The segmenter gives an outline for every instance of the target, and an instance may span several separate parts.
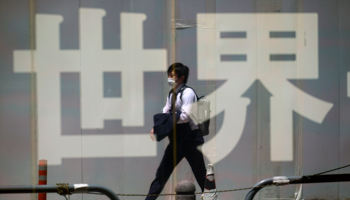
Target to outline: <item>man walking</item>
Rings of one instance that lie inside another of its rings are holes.
[[[173,104],[173,91],[168,95],[166,104],[163,109],[163,113],[172,113],[174,109],[181,112],[179,119],[176,124],[176,141],[175,143],[173,134],[168,136],[170,142],[165,151],[164,155],[156,173],[156,177],[151,184],[149,192],[149,196],[147,196],[146,200],[156,199],[163,189],[172,172],[178,163],[185,157],[188,161],[196,179],[203,192],[205,182],[206,170],[202,152],[196,148],[204,143],[203,137],[194,121],[190,117],[191,113],[196,113],[197,109],[195,103],[197,101],[197,97],[193,89],[186,87],[187,80],[189,75],[189,68],[181,63],[175,63],[168,67],[168,82],[175,90],[175,101]],[[152,129],[150,135],[152,140],[155,140],[155,136]],[[174,160],[174,154],[175,158],[175,163]]]

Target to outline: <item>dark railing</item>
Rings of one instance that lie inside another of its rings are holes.
[[[245,200],[253,200],[254,197],[256,193],[264,187],[274,185],[279,186],[293,184],[315,183],[334,182],[341,182],[350,181],[350,174],[337,174],[333,175],[322,175],[302,176],[288,176],[290,177],[283,176],[279,176],[271,178],[268,178],[261,181],[254,185],[254,188],[250,190],[248,194],[246,195]]]
[[[58,184],[56,185],[37,185],[31,186],[33,185],[11,186],[0,186],[0,194],[4,194],[25,193],[57,193],[61,195],[68,195],[76,193],[98,193],[103,194],[107,196],[112,200],[119,200],[119,199],[115,193],[111,190],[110,189],[103,186],[98,185],[78,184]]]
[[[76,193],[93,193],[104,194],[112,200],[120,200],[117,196],[113,191],[108,188],[99,185],[77,184],[57,184],[55,185],[39,185],[31,186],[33,185],[11,186],[0,186],[0,194],[28,193],[57,193],[61,195],[70,195]],[[333,175],[329,175],[295,176],[278,176],[270,178],[265,179],[261,181],[254,185],[254,188],[249,191],[244,200],[253,200],[254,197],[262,188],[273,185],[280,186],[294,184],[318,183],[333,182],[343,182],[350,181],[350,174],[335,174]]]

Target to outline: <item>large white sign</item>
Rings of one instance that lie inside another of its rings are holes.
[[[208,97],[215,103],[215,114],[225,111],[224,122],[216,137],[207,143],[207,147],[218,146],[216,161],[221,160],[230,153],[237,144],[242,133],[246,117],[246,108],[250,101],[242,96],[255,80],[259,80],[272,93],[271,102],[271,161],[293,161],[293,122],[292,117],[293,111],[317,123],[321,123],[333,105],[310,95],[302,91],[290,83],[287,79],[318,79],[318,31],[317,14],[305,14],[301,13],[291,14],[267,14],[198,14],[197,20],[200,27],[197,32],[198,62],[198,79],[211,80],[225,79],[226,83]]]
[[[63,20],[62,16],[57,15],[37,14],[36,19],[36,36],[35,69],[37,76],[38,131],[39,139],[38,146],[40,159],[49,159],[51,164],[60,164],[62,158],[113,157],[156,156],[156,144],[151,141],[148,134],[97,135],[77,136],[61,136],[60,72],[80,72],[81,78],[81,103],[82,117],[81,128],[88,128],[99,129],[103,128],[103,121],[109,119],[122,119],[123,126],[143,126],[144,118],[143,72],[150,71],[165,71],[167,66],[166,59],[166,50],[143,50],[143,22],[146,18],[145,14],[127,13],[121,13],[121,50],[103,50],[102,45],[102,20],[106,12],[101,9],[90,9],[82,8],[80,12],[80,50],[60,50],[59,45],[59,26]],[[103,98],[103,72],[122,72],[122,98]],[[14,55],[14,72],[31,72],[30,50],[15,50]]]
[[[61,135],[60,72],[79,72],[81,83],[81,129],[102,129],[104,120],[120,119],[123,126],[144,126],[144,102],[143,73],[149,71],[165,71],[167,67],[167,57],[166,50],[158,50],[143,49],[143,22],[146,18],[145,14],[129,13],[122,13],[120,17],[121,23],[121,50],[105,50],[102,46],[102,20],[105,14],[105,10],[81,8],[80,13],[80,50],[60,50],[59,45],[59,27],[63,19],[60,15],[37,14],[36,19],[35,71],[37,75],[37,87],[39,151],[39,159],[49,159],[51,164],[60,164],[63,158],[116,157],[133,157],[156,156],[156,144],[151,141],[148,134],[96,135],[73,136]],[[207,25],[198,28],[197,36],[198,60],[198,78],[205,80],[225,79],[226,83],[208,96],[212,103],[212,117],[225,110],[224,123],[216,135],[205,147],[217,146],[217,153],[211,161],[215,163],[225,158],[237,144],[242,133],[246,117],[246,108],[250,100],[241,96],[255,80],[260,80],[272,94],[271,103],[271,160],[276,161],[293,161],[292,112],[294,111],[320,124],[333,105],[309,95],[292,85],[287,79],[318,79],[317,15],[313,14],[198,14],[198,23]],[[103,72],[121,72],[121,98],[103,98]],[[31,72],[31,52],[27,50],[15,50],[14,55],[14,71],[18,73],[23,72]],[[204,152],[208,152],[208,148],[204,148]]]

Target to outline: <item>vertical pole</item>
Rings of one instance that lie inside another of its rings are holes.
[[[177,162],[177,146],[176,127],[176,118],[175,109],[176,111],[175,104],[176,98],[175,93],[176,95],[175,88],[174,86],[173,89],[173,93],[172,97],[173,101],[172,100],[173,106],[173,154],[173,162],[174,168],[173,175],[174,177],[173,182],[174,186],[176,185],[177,181],[177,172],[176,168]],[[170,57],[171,63],[175,63],[176,61],[176,30],[175,26],[176,22],[176,0],[172,0],[171,3],[171,37],[171,59]],[[175,66],[173,66],[173,71],[175,70]]]
[[[31,63],[30,86],[31,90],[30,101],[30,124],[31,142],[30,140],[31,146],[31,183],[32,185],[36,185],[38,180],[37,177],[37,159],[38,161],[37,154],[37,111],[36,107],[37,103],[36,98],[36,90],[35,63],[35,27],[36,5],[36,0],[29,0],[29,36],[31,56]],[[36,198],[36,194],[32,194],[31,196],[31,200],[35,200]]]
[[[47,185],[47,160],[39,160],[39,185]],[[38,196],[38,200],[46,200],[46,193],[39,193]]]
[[[304,135],[304,123],[303,125],[304,120],[303,116],[299,115],[298,114],[297,121],[296,119],[298,125],[295,131],[296,133],[296,141],[293,148],[296,149],[294,155],[295,153],[295,175],[300,177],[303,173],[303,159],[304,161],[303,155],[304,151],[303,150],[304,145],[303,141]],[[302,199],[303,191],[303,185],[298,183],[295,187],[295,195],[293,199],[298,200]],[[297,9],[296,12],[301,13],[305,12],[304,11],[304,0],[298,0],[296,1],[297,5]],[[302,29],[304,28],[304,24],[302,18],[298,18],[297,25],[298,29]],[[305,82],[300,79],[298,79],[297,84],[300,89],[304,89],[305,87],[304,83]],[[301,96],[298,96],[298,106],[302,106],[304,101]],[[299,62],[298,63],[297,61],[297,66],[300,70],[301,66]],[[298,52],[298,48],[296,47],[295,51]]]

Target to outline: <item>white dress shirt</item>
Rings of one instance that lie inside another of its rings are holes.
[[[185,84],[181,84],[176,90],[176,93],[178,93],[176,98],[175,105],[176,110],[181,110],[181,114],[179,119],[176,124],[180,124],[189,122],[190,125],[192,130],[198,129],[198,127],[195,121],[193,121],[190,117],[190,115],[194,115],[196,116],[197,111],[197,107],[195,103],[197,99],[195,92],[190,88],[186,88],[183,90],[183,94],[181,100],[180,97],[180,90],[184,85]],[[171,105],[173,93],[169,94],[171,95],[167,95],[167,101],[165,106],[163,109],[163,113],[170,113],[171,111]]]

